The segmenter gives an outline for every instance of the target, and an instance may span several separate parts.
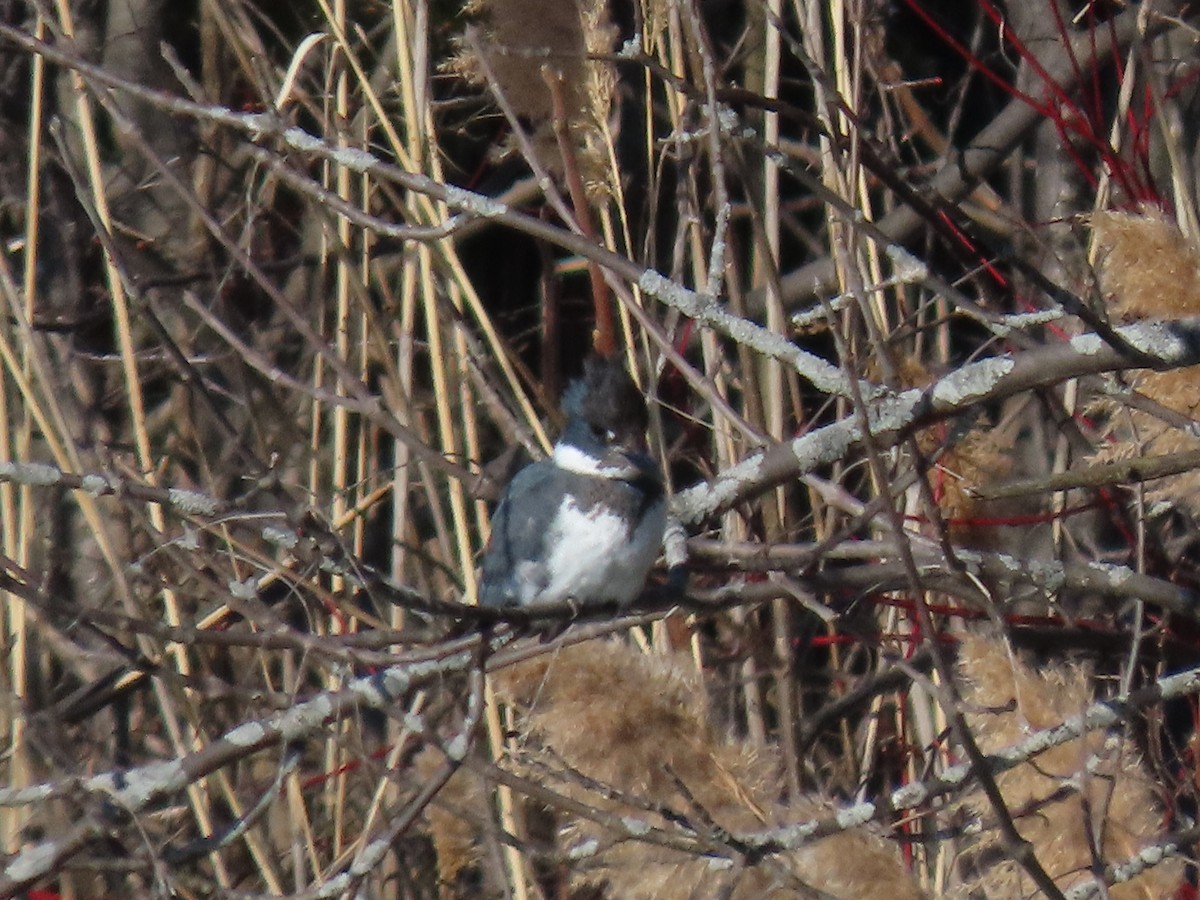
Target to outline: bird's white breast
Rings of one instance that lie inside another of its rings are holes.
[[[658,555],[665,526],[666,504],[661,500],[647,510],[631,536],[628,521],[599,504],[585,511],[572,501],[567,501],[552,522],[546,543],[552,549],[546,564],[547,585],[536,597],[523,598],[523,602],[553,603],[575,598],[631,603],[643,589],[648,572]]]

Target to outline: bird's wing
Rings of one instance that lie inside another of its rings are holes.
[[[546,536],[557,513],[560,497],[553,482],[557,471],[553,464],[543,461],[526,467],[515,476],[508,486],[492,518],[492,534],[482,565],[479,599],[482,605],[501,606],[526,602],[548,584],[548,574],[540,563],[544,558]]]

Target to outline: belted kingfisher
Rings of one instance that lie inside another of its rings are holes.
[[[492,534],[483,562],[478,602],[488,606],[548,604],[572,599],[582,604],[606,601],[627,604],[637,598],[660,551],[665,527],[667,505],[660,471],[645,451],[648,416],[645,400],[622,365],[615,360],[588,357],[583,378],[565,391],[563,405],[568,421],[550,459],[526,466],[510,482],[492,519]]]

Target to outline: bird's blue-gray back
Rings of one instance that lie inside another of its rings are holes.
[[[557,468],[549,461],[543,460],[523,468],[508,485],[504,497],[492,517],[492,531],[488,552],[483,559],[479,603],[490,606],[514,605],[520,602],[519,577],[536,577],[529,561],[544,558],[546,537],[558,509]],[[542,573],[543,587],[549,576]],[[520,511],[513,515],[514,508]]]

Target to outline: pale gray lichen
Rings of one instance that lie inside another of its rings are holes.
[[[1097,335],[1091,332],[1073,336],[1070,340],[1070,346],[1076,353],[1089,356],[1097,354],[1105,346],[1103,340]]]
[[[953,408],[960,406],[966,401],[985,396],[1006,375],[1014,369],[1015,362],[1009,355],[985,359],[956,370],[942,378],[934,385],[932,396],[935,402]]]
[[[360,877],[368,873],[378,865],[392,846],[392,842],[385,838],[377,838],[364,846],[350,867],[349,874],[355,877]]]
[[[89,474],[82,477],[80,484],[80,489],[93,496],[100,496],[109,492],[115,490],[116,486],[106,478],[102,476],[93,474]]]
[[[1185,361],[1188,355],[1188,349],[1186,344],[1166,322],[1139,322],[1117,329],[1118,334],[1140,351],[1168,363],[1177,363]]]
[[[14,788],[0,787],[0,806],[24,806],[34,804],[53,797],[56,792],[53,786],[45,783],[20,788]]]
[[[197,551],[200,547],[199,534],[195,529],[185,526],[182,533],[179,537],[175,538],[173,542],[175,546],[188,551]]]
[[[167,493],[168,501],[173,508],[186,514],[210,517],[215,517],[219,511],[219,505],[215,499],[198,492],[176,488],[170,488]]]
[[[643,37],[641,32],[635,32],[631,37],[624,42],[617,52],[617,57],[631,59],[639,57],[642,52]]]
[[[404,667],[390,667],[382,673],[381,684],[388,697],[384,699],[394,700],[404,693],[410,685],[412,680],[409,673]]]
[[[267,731],[261,722],[247,722],[226,733],[225,740],[233,745],[241,747],[248,747],[256,745],[266,738]]]
[[[327,557],[323,557],[318,564],[318,569],[326,574],[339,575],[346,575],[348,570],[344,561],[338,559]]]
[[[380,162],[369,152],[359,148],[347,147],[338,150],[334,155],[334,159],[345,167],[361,174],[369,171]]]
[[[380,680],[378,676],[354,679],[349,688],[359,697],[360,701],[371,707],[380,708],[387,703],[388,699],[378,682]]]
[[[324,898],[342,897],[349,887],[351,882],[351,876],[347,873],[341,873],[336,876],[327,879],[321,882],[315,893],[307,894],[319,900],[324,900]]]
[[[1169,848],[1155,846],[1151,846],[1143,849],[1138,855],[1139,861],[1151,866],[1159,863],[1169,855]],[[1124,867],[1118,867],[1123,869]]]
[[[669,514],[667,521],[662,542],[664,559],[668,568],[676,568],[685,564],[688,559],[687,534],[682,524],[674,514]]]
[[[735,134],[740,125],[740,120],[735,111],[722,103],[719,107],[717,116],[719,128],[723,134],[730,135]]]
[[[1133,879],[1149,868],[1160,864],[1178,852],[1178,847],[1174,843],[1166,845],[1152,845],[1144,848],[1124,863],[1113,866],[1108,873],[1111,884],[1116,885],[1124,883]],[[1074,886],[1063,895],[1068,900],[1083,900],[1099,895],[1101,890],[1100,884],[1094,880],[1088,880]]]
[[[909,809],[920,805],[928,800],[929,794],[928,788],[921,782],[912,782],[894,791],[891,796],[892,805],[897,809]]]
[[[857,423],[851,420],[842,420],[818,430],[795,438],[790,442],[790,449],[796,461],[798,470],[797,474],[804,474],[810,472],[818,466],[833,462],[844,457],[854,442],[861,440],[863,436]]]
[[[1158,680],[1159,687],[1164,697],[1171,697],[1193,692],[1200,689],[1200,669],[1195,668],[1173,675],[1165,676]]]
[[[244,580],[230,579],[227,583],[227,588],[231,596],[236,599],[246,601],[255,599],[258,594],[258,583],[256,578],[252,577]]]
[[[768,460],[767,452],[759,451],[721,473],[714,483],[698,485],[678,493],[672,509],[682,522],[696,522],[733,501],[747,485],[757,483]],[[853,443],[862,439],[861,430],[853,419],[845,419],[796,438],[785,444],[771,449],[770,454],[775,455],[788,451],[792,453],[794,474],[801,475],[844,457]],[[910,391],[893,397],[875,413],[878,427],[898,428],[907,422],[919,399],[919,391]]]
[[[46,841],[32,846],[19,853],[5,868],[5,874],[10,880],[18,882],[25,882],[46,874],[56,861],[60,846],[58,842],[52,841]]]
[[[877,807],[873,803],[864,801],[838,811],[835,816],[835,820],[838,826],[843,829],[850,829],[860,827],[871,821],[877,813]]]
[[[806,328],[818,322],[822,322],[828,319],[831,313],[840,311],[848,305],[854,297],[849,294],[839,294],[826,302],[808,309],[793,313],[790,320],[793,326],[797,328]]]
[[[274,130],[276,123],[274,119],[263,113],[249,113],[239,116],[242,125],[246,128],[250,141],[257,142],[265,134]],[[216,113],[223,113],[227,111],[219,108],[215,108]]]
[[[1046,562],[1035,560],[1029,560],[1017,570],[1027,572],[1032,582],[1049,593],[1054,594],[1060,591],[1066,582],[1066,573],[1063,565],[1056,562]]]
[[[8,480],[29,486],[52,486],[61,482],[63,473],[56,467],[41,463],[0,461],[0,479]]]
[[[698,311],[695,306],[693,293],[675,283],[654,269],[647,269],[639,276],[638,285],[642,293],[660,300],[675,308],[690,315],[694,315]]]
[[[410,711],[405,711],[400,717],[400,721],[406,729],[416,734],[422,734],[428,731],[428,727],[424,719]]]
[[[638,285],[644,293],[720,332],[734,341],[787,364],[819,390],[828,394],[845,397],[853,396],[850,382],[841,369],[825,360],[798,347],[784,335],[765,328],[752,321],[730,314],[711,299],[685,288],[652,269],[646,269],[639,278]],[[880,387],[861,380],[858,385],[859,394],[870,400],[881,393]]]
[[[1010,555],[1001,553],[997,553],[995,559],[1007,572],[1016,574],[1025,571],[1025,563]]]
[[[922,392],[916,388],[897,394],[890,393],[879,398],[867,409],[869,426],[874,434],[887,433],[905,427],[911,423],[922,397]]]
[[[266,526],[261,530],[261,535],[264,541],[285,550],[293,550],[299,542],[299,538],[295,530],[274,526]]]
[[[1049,309],[1003,316],[1000,321],[1005,327],[1018,329],[1045,324],[1062,319],[1066,314],[1064,310],[1058,307]]]
[[[285,142],[296,149],[305,152],[313,152],[326,149],[325,142],[303,129],[293,125],[284,130],[282,136]]]
[[[1107,578],[1109,584],[1114,587],[1119,587],[1129,580],[1135,574],[1129,567],[1094,561],[1089,563],[1089,568],[1103,575]]]
[[[283,741],[290,741],[305,736],[320,727],[333,714],[333,705],[329,696],[321,694],[301,704],[299,704],[273,721]]]
[[[816,832],[820,824],[818,820],[809,820],[804,822],[786,826],[766,832],[755,833],[743,836],[743,841],[752,846],[761,846],[774,843],[786,848],[796,848],[812,837]]]
[[[486,218],[492,218],[503,215],[508,211],[505,205],[491,198],[461,188],[456,186],[447,184],[444,188],[447,203],[470,213]]]
[[[588,839],[568,849],[567,854],[567,858],[574,861],[586,859],[595,856],[599,849],[599,843],[594,839]]]
[[[455,762],[460,762],[465,758],[470,747],[471,741],[467,735],[461,734],[455,737],[445,745],[444,751],[448,759]]]
[[[970,763],[966,762],[961,762],[948,767],[941,773],[941,780],[948,785],[958,785],[964,783],[970,777],[972,770]]]
[[[630,835],[635,836],[642,836],[651,832],[651,827],[645,820],[639,819],[630,816],[626,816],[621,819],[622,824]]]
[[[898,244],[893,244],[888,246],[885,252],[887,257],[893,263],[893,274],[896,281],[902,283],[918,283],[928,278],[928,267],[923,261]]]
[[[131,812],[141,810],[154,798],[167,795],[185,787],[188,780],[186,771],[179,760],[172,760],[152,763],[120,773],[103,773],[87,779],[83,785],[86,790],[111,796],[120,806]]]
[[[679,493],[672,499],[672,512],[682,523],[698,522],[707,516],[711,510],[721,508],[740,492],[745,485],[758,479],[765,461],[765,453],[758,451],[720,473],[712,486],[702,483]]]

